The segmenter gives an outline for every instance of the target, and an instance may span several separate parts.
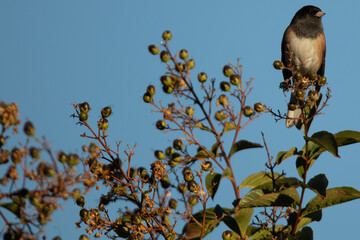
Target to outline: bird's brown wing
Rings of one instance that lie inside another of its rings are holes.
[[[290,38],[294,33],[291,27],[292,26],[289,26],[284,33],[281,46],[282,54],[281,60],[285,67],[291,67],[290,64],[291,64],[290,59],[290,55],[289,46]],[[284,80],[288,79],[292,76],[292,72],[291,71],[287,69],[283,69],[282,71],[284,79]]]

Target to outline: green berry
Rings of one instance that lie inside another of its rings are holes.
[[[196,195],[192,195],[188,198],[188,202],[191,206],[195,206],[198,202],[198,197]]]
[[[166,86],[170,86],[173,85],[173,80],[168,76],[164,75],[160,77],[160,80],[162,84]]]
[[[169,188],[171,185],[171,183],[167,175],[165,175],[160,181],[162,187],[165,189]]]
[[[104,131],[108,129],[109,124],[107,119],[105,118],[101,118],[98,122],[98,127],[101,128],[99,129]]]
[[[167,41],[171,39],[172,37],[172,35],[170,31],[167,30],[163,32],[162,37],[165,41]]]
[[[160,53],[160,57],[161,61],[166,63],[167,62],[170,60],[170,55],[167,51],[163,51]]]
[[[274,61],[273,65],[275,69],[280,70],[283,68],[283,63],[282,62],[277,60],[278,61]]]
[[[183,72],[185,68],[185,65],[182,63],[177,63],[175,67],[176,71],[179,72]]]
[[[82,196],[80,196],[80,197],[76,199],[76,204],[81,207],[83,207],[85,205],[86,201],[84,197]]]
[[[70,154],[67,159],[67,164],[71,167],[78,165],[78,164],[80,161],[80,159],[78,155],[76,154]]]
[[[153,99],[151,95],[147,92],[143,95],[143,100],[145,103],[149,103],[153,101]]]
[[[234,74],[232,73],[234,72],[232,68],[228,65],[225,65],[223,68],[223,74],[227,77],[229,77]]]
[[[227,105],[228,103],[228,99],[226,95],[223,94],[219,96],[218,100],[219,104],[223,105]]]
[[[67,161],[67,155],[63,152],[62,151],[58,153],[57,158],[59,162],[64,163]]]
[[[172,198],[169,200],[169,206],[171,209],[175,209],[176,211],[176,209],[178,205],[178,204],[177,200],[176,200]]]
[[[88,103],[89,102],[85,102],[81,103],[78,105],[80,110],[80,112],[88,113],[90,111],[90,107]]]
[[[187,50],[183,49],[181,50],[180,51],[179,55],[181,59],[186,60],[188,58],[188,54],[189,55]]]
[[[88,120],[88,114],[84,112],[81,112],[79,115],[79,121],[84,122]]]
[[[35,134],[35,130],[34,126],[31,121],[27,121],[24,125],[24,131],[27,136],[34,136]]]
[[[189,69],[193,69],[195,66],[195,61],[192,59],[191,59],[187,61],[186,64],[187,68]]]
[[[170,147],[169,147],[165,149],[165,152],[166,156],[170,157],[175,151],[174,148]]]
[[[176,138],[173,142],[173,147],[177,150],[181,151],[183,147],[183,144],[181,140],[177,139]]]
[[[254,110],[249,106],[245,106],[243,110],[243,114],[247,117],[251,117],[254,113]]]
[[[160,160],[165,158],[165,156],[164,152],[160,151],[161,150],[156,150],[154,153],[155,157]]]
[[[163,120],[158,120],[156,123],[156,128],[160,130],[164,130],[167,126],[165,121]]]
[[[309,75],[309,79],[312,80],[316,80],[318,76],[316,73],[310,73]]]
[[[171,94],[174,90],[174,88],[169,86],[164,85],[162,88],[164,92],[164,93]]]
[[[151,96],[152,96],[156,93],[156,89],[153,85],[149,85],[147,88],[147,93]]]
[[[82,208],[79,213],[81,220],[85,222],[89,219],[89,211],[87,209],[83,208]]]
[[[223,121],[221,120],[225,119],[225,115],[223,111],[221,110],[220,110],[216,112],[215,115],[215,119],[219,121]]]
[[[232,231],[228,230],[227,230],[223,232],[222,235],[222,239],[225,240],[231,240],[233,235]]]
[[[35,159],[39,159],[40,157],[40,155],[41,149],[36,148],[34,147],[30,147],[29,152],[31,157]]]
[[[299,80],[298,81],[302,80],[303,76],[300,72],[297,72],[294,76],[295,80]]]
[[[229,91],[230,89],[230,84],[227,82],[224,81],[220,83],[220,89],[223,91]]]
[[[150,53],[154,55],[159,54],[159,47],[155,45],[149,45],[148,49]]]
[[[202,83],[206,82],[207,80],[207,74],[204,72],[200,72],[202,73],[199,73],[197,77],[198,77],[198,81]]]
[[[264,107],[263,107],[262,103],[255,103],[254,106],[255,111],[258,112],[263,112],[264,111]]]
[[[186,107],[186,111],[185,109],[187,115],[190,116],[192,116],[194,112],[194,109],[191,107]]]
[[[305,91],[301,90],[297,90],[296,93],[296,98],[301,101],[303,101],[305,97]]]
[[[324,86],[325,85],[327,81],[326,77],[322,76],[318,79],[318,85],[320,86]]]
[[[190,192],[194,192],[198,190],[198,184],[195,182],[197,181],[191,180],[187,182],[188,188]]]
[[[171,160],[175,162],[180,162],[181,160],[181,155],[178,153],[173,153],[171,156]]]
[[[194,178],[194,176],[192,172],[185,172],[184,174],[183,172],[183,177],[186,182],[192,181]]]
[[[234,74],[230,76],[230,80],[231,84],[236,85],[234,86],[238,86],[240,82],[241,78],[239,75],[236,75]]]
[[[107,106],[108,107],[104,107],[101,111],[101,114],[103,118],[107,118],[108,117],[112,114],[112,110],[111,107]]]

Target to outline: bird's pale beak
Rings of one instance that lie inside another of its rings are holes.
[[[320,18],[325,15],[325,13],[321,11],[320,11],[316,13],[315,16]]]

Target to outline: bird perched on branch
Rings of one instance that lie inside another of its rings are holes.
[[[283,36],[281,48],[282,48],[282,61],[285,67],[283,70],[283,74],[284,80],[292,78],[293,72],[301,73],[303,77],[313,73],[324,77],[326,47],[324,31],[323,32],[322,18],[325,14],[320,8],[310,5],[304,7],[297,11],[290,24],[285,31]],[[288,109],[286,125],[289,128],[295,125],[299,130],[302,124],[301,119],[301,110],[299,106],[294,109]],[[298,103],[294,89],[292,89],[290,104],[297,105]],[[315,88],[318,93],[321,87],[320,86],[316,85]]]

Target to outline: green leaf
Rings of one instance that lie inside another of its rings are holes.
[[[265,207],[270,206],[288,206],[295,207],[295,202],[292,195],[290,197],[288,191],[281,195],[281,192],[277,193],[270,193],[266,194],[260,189],[254,189],[245,195],[241,200],[238,206],[238,207],[243,208]],[[294,191],[296,191],[295,188]]]
[[[318,196],[317,196],[310,200],[305,208],[302,212],[301,216],[305,216],[308,214],[322,209],[328,207],[346,202],[360,198],[360,192],[357,190],[353,188],[349,187],[338,187],[336,188],[328,189],[326,192],[326,196],[323,200]]]
[[[283,177],[277,178],[275,178],[275,184],[277,189],[298,188],[297,187],[305,185],[298,179],[293,177],[288,178],[281,176]],[[261,189],[266,191],[267,192],[274,192],[274,185],[272,181],[268,181],[264,183],[256,186],[255,189]]]
[[[303,227],[307,225],[312,222],[316,221],[320,221],[322,217],[322,211],[320,210],[307,214],[307,215],[302,217],[297,226],[296,232],[302,228]],[[296,216],[296,213],[295,214]]]
[[[230,156],[237,152],[245,149],[254,148],[262,148],[263,146],[257,143],[253,143],[246,140],[241,140],[237,142],[232,146],[229,156],[230,154]]]
[[[301,231],[298,238],[296,239],[301,240],[313,240],[313,230],[309,227],[304,227]]]
[[[212,152],[214,156],[218,156],[217,152],[218,154],[218,148],[219,150],[220,143],[216,143],[212,145],[214,146],[211,147],[211,152]]]
[[[256,232],[256,233],[251,236],[251,240],[258,240],[271,239],[272,234],[271,233],[270,231],[264,229],[260,229],[260,230]]]
[[[222,135],[229,131],[236,129],[236,125],[231,122],[226,122],[225,121],[223,130],[221,134]]]
[[[237,224],[239,227],[242,234],[241,235],[242,238],[245,238],[245,233],[246,233],[253,214],[254,209],[252,208],[242,208],[234,213],[234,219],[236,220]]]
[[[319,197],[323,198],[326,197],[326,189],[328,185],[328,180],[325,175],[326,174],[318,174],[318,175],[309,180],[309,181],[307,184],[311,189],[315,189],[321,196]]]
[[[215,157],[215,156],[212,152],[207,150],[201,150],[203,149],[199,150],[195,156],[193,157],[197,159],[203,159],[201,160],[207,159],[211,157]]]
[[[304,178],[305,168],[306,164],[306,160],[301,156],[299,156],[296,160],[296,165],[297,171],[299,175],[303,180]]]
[[[286,159],[292,156],[297,154],[297,149],[298,148],[295,147],[291,148],[291,149],[287,151],[283,151],[279,152],[276,159],[276,163],[279,164]]]
[[[220,183],[221,177],[223,175],[216,173],[208,173],[205,180],[206,187],[209,192],[209,196],[210,195],[213,200],[218,188]]]
[[[347,130],[334,134],[338,147],[343,146],[351,144],[360,142],[360,132],[356,131]]]
[[[204,231],[203,237],[212,232],[214,228],[215,228],[219,225],[220,221],[218,220],[216,215],[214,211],[215,208],[209,208],[211,209],[206,209],[205,219],[205,223],[203,227],[207,230]],[[201,235],[201,231],[202,227],[197,224],[192,218],[188,223],[185,224],[183,231],[184,234],[186,239],[191,239],[195,240],[196,239],[200,239]],[[200,211],[192,215],[198,222],[202,224],[203,222],[204,211]]]
[[[227,177],[225,178],[231,179],[232,177],[232,175],[231,170],[228,166],[224,171],[221,177],[222,178]]]
[[[235,219],[231,216],[232,213],[229,209],[227,213],[220,205],[216,205],[215,209],[215,213],[216,213],[218,219],[220,219],[233,231],[239,235],[241,235],[241,232],[239,227]]]
[[[212,132],[212,130],[208,127],[203,124],[204,123],[199,123],[199,122],[195,124],[194,127],[199,128],[202,130],[210,132]]]
[[[2,207],[8,210],[18,217],[19,218],[21,218],[21,214],[19,205],[15,203],[11,202],[7,203],[0,203],[0,207]]]
[[[317,144],[332,154],[336,157],[340,157],[338,154],[338,146],[335,138],[334,135],[326,131],[315,132],[311,137],[304,137],[306,141],[311,141]]]
[[[272,180],[270,176],[268,176],[272,173],[260,172],[258,173],[256,173],[249,176],[243,180],[239,187],[239,189],[246,188],[254,188],[260,185],[268,183],[272,183]],[[278,178],[280,175],[281,174],[275,173],[274,174],[274,178]]]
[[[233,217],[229,215],[233,213],[230,209],[223,210],[218,204],[215,208],[215,212],[216,212],[218,218],[221,218],[224,223],[233,231],[239,235],[243,238],[245,237],[245,233],[246,233],[249,226],[249,221],[250,223],[253,213],[253,209],[251,208],[246,208],[240,209],[233,214],[235,216]]]

